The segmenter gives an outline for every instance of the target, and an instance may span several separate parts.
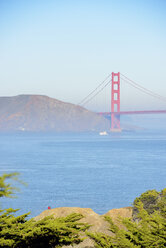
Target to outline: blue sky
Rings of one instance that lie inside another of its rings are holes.
[[[42,1],[32,0],[27,1],[0,0],[0,79],[1,85],[0,96],[9,96],[21,94],[44,94],[67,102],[77,103],[99,84],[107,75],[113,71],[119,71],[148,88],[162,95],[166,96],[166,75],[165,71],[166,65],[166,0],[141,0],[137,1],[123,0],[77,1],[63,0],[59,1],[53,0]]]

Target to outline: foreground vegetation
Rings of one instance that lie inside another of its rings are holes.
[[[88,233],[89,236],[95,241],[96,247],[113,248],[149,248],[147,247],[154,248],[162,248],[166,247],[166,188],[160,192],[158,192],[155,190],[148,191],[144,193],[138,198],[134,201],[133,214],[133,218],[131,219],[127,218],[119,219],[119,224],[123,224],[123,228],[119,228],[119,225],[115,225],[110,217],[105,217],[106,221],[108,221],[110,225],[110,231],[114,235],[110,236],[100,233]]]
[[[54,218],[51,216],[45,218],[39,221],[34,221],[33,219],[27,220],[28,213],[20,216],[15,216],[16,210],[10,209],[0,210],[0,247],[8,248],[11,247],[15,248],[46,247],[60,247],[64,245],[70,245],[78,244],[83,240],[80,236],[80,233],[85,232],[95,243],[95,247],[112,248],[148,248],[146,247],[155,248],[162,248],[166,247],[166,188],[160,192],[153,190],[148,191],[144,193],[139,197],[135,199],[133,206],[133,215],[131,219],[127,218],[123,219],[119,218],[118,224],[115,224],[109,216],[105,217],[105,219],[109,224],[109,229],[112,233],[112,235],[108,235],[101,233],[91,233],[87,231],[90,225],[79,222],[83,216],[79,214],[72,214],[63,218]],[[0,197],[11,197],[16,188],[12,187],[10,183],[7,183],[8,179],[14,179],[18,181],[17,174],[8,174],[0,177]]]
[[[65,245],[76,244],[80,243],[82,240],[79,235],[81,231],[85,231],[89,226],[87,224],[78,222],[83,216],[79,214],[72,214],[67,217],[63,218],[57,218],[55,219],[51,216],[45,218],[39,221],[27,220],[28,213],[20,216],[15,216],[14,213],[18,210],[9,209],[4,210],[0,210],[0,247],[7,248],[11,247],[14,248],[39,248],[49,248],[61,246]],[[17,174],[7,174],[0,177],[0,197],[12,197],[13,192],[16,188],[12,187],[10,183],[6,183],[6,179],[13,179],[17,180]]]

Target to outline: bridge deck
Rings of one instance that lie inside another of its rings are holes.
[[[118,115],[127,115],[142,114],[166,114],[166,110],[149,110],[145,111],[127,111],[113,112],[113,113],[113,114]],[[110,115],[112,112],[100,112],[97,114],[106,115]]]

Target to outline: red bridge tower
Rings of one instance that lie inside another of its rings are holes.
[[[120,72],[116,73],[112,72],[112,82],[111,99],[111,130],[114,131],[120,131],[120,114],[117,113],[120,112]]]

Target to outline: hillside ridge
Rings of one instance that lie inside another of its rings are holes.
[[[10,96],[0,97],[0,131],[41,131],[48,132],[46,131],[61,132],[84,132],[97,131],[104,130],[109,128],[109,121],[93,112],[86,109],[78,105],[58,100],[44,95],[39,95],[23,94],[16,96]]]

